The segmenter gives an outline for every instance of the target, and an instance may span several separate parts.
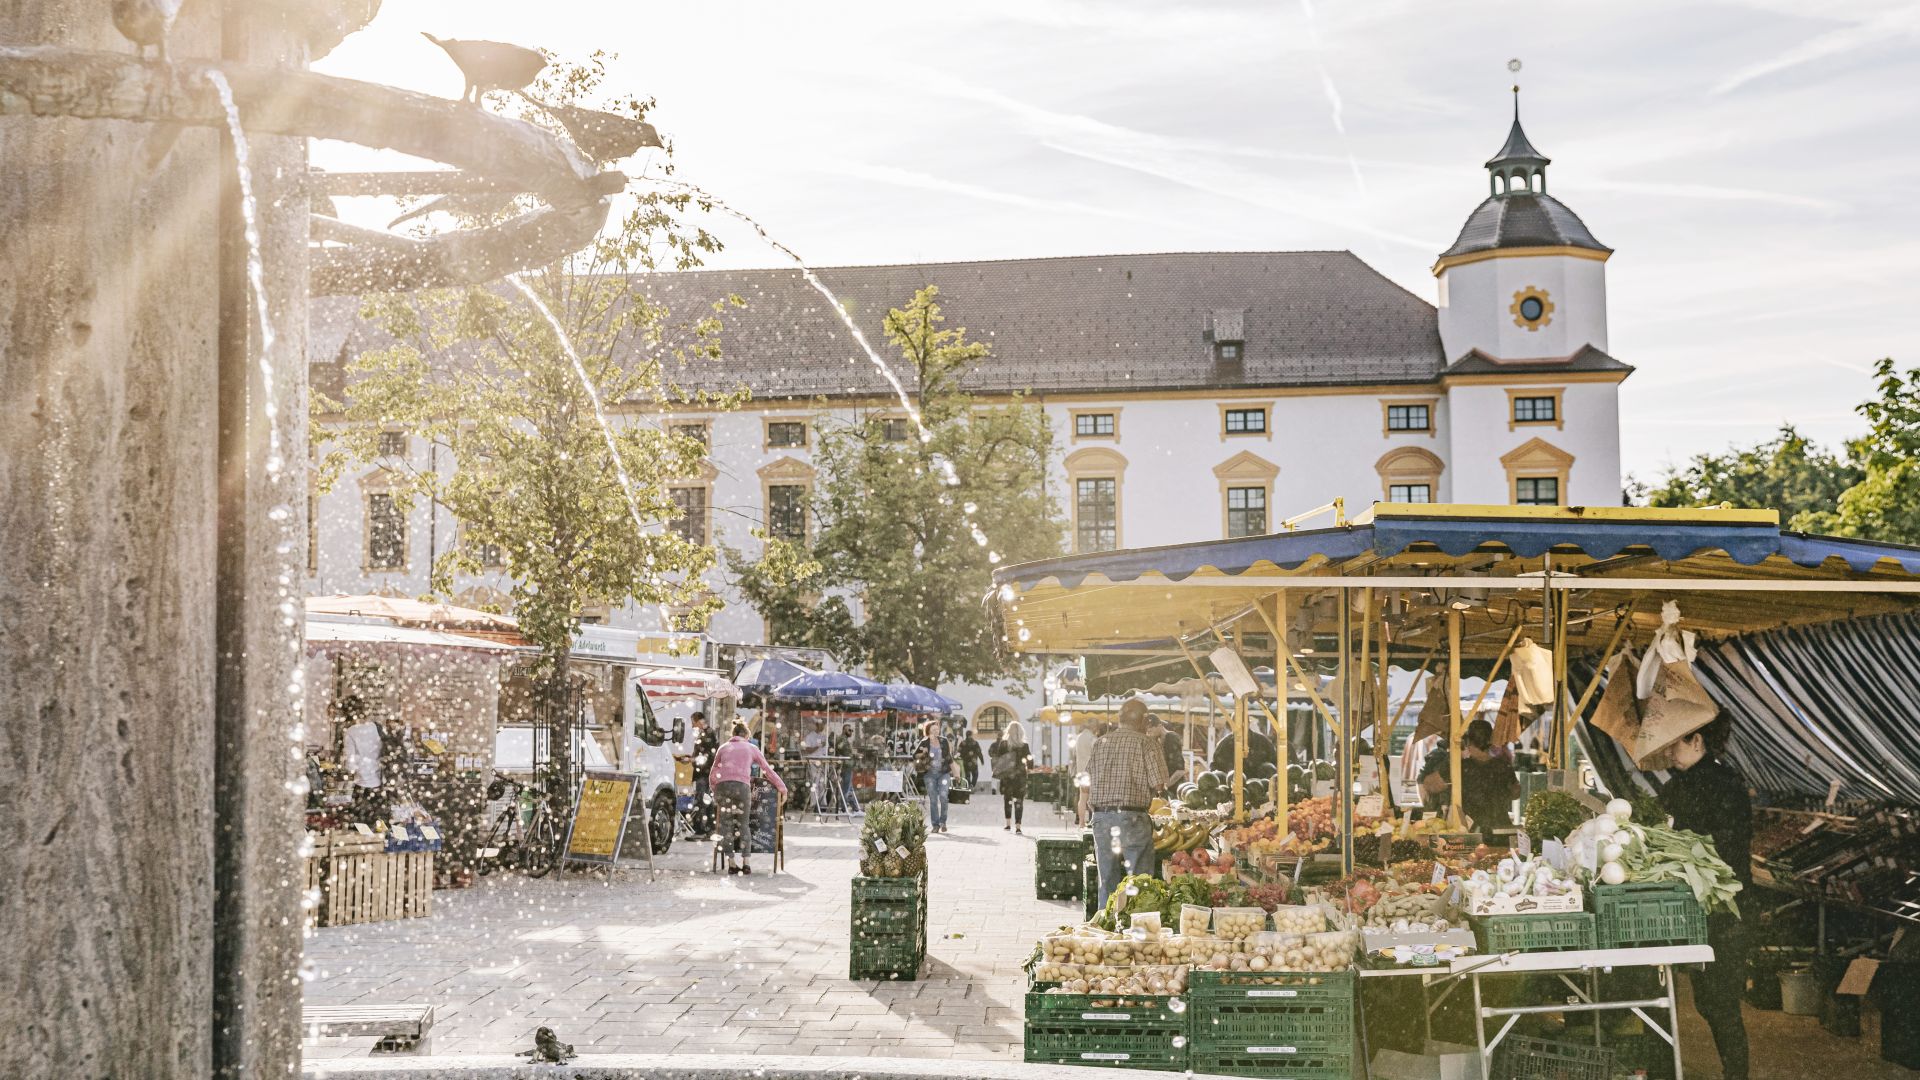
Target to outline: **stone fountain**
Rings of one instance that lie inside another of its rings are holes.
[[[137,59],[115,30],[107,0],[43,0],[0,7],[0,1019],[8,1076],[283,1077],[298,1064],[300,925],[299,797],[292,788],[307,477],[305,351],[308,296],[479,283],[559,258],[592,240],[626,178],[601,170],[568,139],[469,105],[311,73],[306,66],[373,17],[379,0],[188,0],[171,34],[170,61]],[[310,211],[314,195],[469,191],[532,193],[546,206],[497,225],[418,240],[365,230]],[[309,173],[306,138],[333,138],[404,151],[460,170],[385,178]],[[211,71],[228,81],[247,135],[268,326],[255,317],[233,143]],[[186,132],[151,164],[152,130],[181,126]]]

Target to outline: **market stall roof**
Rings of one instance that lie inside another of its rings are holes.
[[[437,602],[369,594],[349,595],[309,596],[305,601],[307,613],[387,619],[396,623],[440,630],[469,630],[518,633],[518,621],[508,616]]]
[[[640,667],[633,673],[650,699],[656,702],[734,700],[739,698],[741,691],[717,671],[694,668],[667,666]]]
[[[810,672],[795,677],[766,692],[766,698],[803,703],[829,703],[856,709],[877,708],[887,695],[887,686],[847,672]]]
[[[888,683],[882,703],[883,708],[910,713],[950,715],[961,707],[962,703],[927,687],[909,683]]]
[[[1379,504],[1347,525],[1310,531],[1066,557],[1001,568],[994,576],[1012,647],[1026,653],[1109,653],[1146,656],[1179,652],[1178,641],[1243,622],[1261,627],[1254,608],[1284,588],[1301,597],[1343,585],[1422,590],[1435,597],[1470,598],[1477,608],[1468,621],[1466,650],[1473,655],[1496,655],[1529,596],[1536,605],[1541,588],[1573,590],[1594,616],[1576,625],[1597,648],[1619,618],[1649,630],[1658,623],[1659,601],[1680,594],[1688,626],[1711,636],[1910,609],[1920,596],[1920,548],[1780,531],[1777,512],[1765,510],[1550,507]],[[1439,619],[1405,627],[1395,646],[1425,647],[1438,632]]]
[[[744,692],[755,694],[764,693],[801,675],[812,673],[812,669],[778,658],[758,658],[742,663],[734,672],[733,682]]]
[[[364,622],[336,621],[324,618],[309,618],[305,626],[305,639],[309,650],[319,651],[334,647],[357,645],[397,645],[472,650],[506,655],[521,652],[521,647],[479,637],[420,628]]]

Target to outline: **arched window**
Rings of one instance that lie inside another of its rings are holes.
[[[1397,503],[1432,503],[1440,500],[1440,478],[1445,466],[1443,461],[1430,451],[1415,447],[1404,447],[1387,453],[1375,463],[1380,478],[1385,501]]]
[[[983,707],[975,714],[973,727],[976,735],[982,737],[996,736],[1006,729],[1007,724],[1018,718],[1012,709],[1002,704],[995,703]]]

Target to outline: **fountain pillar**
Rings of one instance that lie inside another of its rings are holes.
[[[8,1031],[8,1074],[178,1077],[286,1075],[297,1061],[300,860],[291,727],[299,711],[289,687],[298,640],[305,509],[304,364],[307,210],[302,139],[258,139],[252,147],[276,346],[271,386],[257,367],[258,330],[250,324],[232,161],[218,132],[189,128],[156,170],[141,161],[151,126],[135,122],[0,116],[0,1030]],[[172,37],[171,55],[305,66],[297,32],[277,23],[278,2],[188,4]],[[0,41],[126,50],[99,0],[45,0],[0,7]],[[275,399],[286,469],[266,474],[263,403]]]

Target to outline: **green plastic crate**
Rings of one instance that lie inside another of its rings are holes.
[[[1707,935],[1705,914],[1691,890],[1683,883],[1631,883],[1618,885],[1596,885],[1592,891],[1597,946],[1601,948],[1705,943]]]
[[[1478,950],[1483,953],[1583,950],[1596,948],[1595,916],[1590,913],[1566,913],[1484,916],[1473,919]]]
[[[1025,1002],[1025,1019],[1030,1024],[1103,1027],[1137,1030],[1150,1028],[1180,1035],[1189,1035],[1190,1010],[1181,999],[1165,995],[1059,994],[1028,992]]]
[[[1084,901],[1084,913],[1087,920],[1091,921],[1104,905],[1105,898],[1100,896],[1099,891],[1097,863],[1089,858],[1082,870],[1082,897]]]
[[[1612,1080],[1615,1058],[1615,1052],[1608,1048],[1510,1035],[1496,1048],[1493,1060],[1494,1076],[1516,1080]]]
[[[1189,995],[1200,1016],[1222,1006],[1261,1005],[1281,1007],[1303,1005],[1336,1005],[1351,1010],[1355,999],[1356,975],[1352,970],[1337,972],[1227,972],[1194,970],[1189,977]]]
[[[857,876],[852,879],[852,894],[855,905],[859,906],[864,901],[916,901],[925,897],[925,881],[923,877],[904,877],[892,878]]]
[[[1051,870],[1043,869],[1036,871],[1035,880],[1036,898],[1044,900],[1073,900],[1081,898],[1083,880],[1082,869],[1077,864],[1068,868]]]
[[[1260,1048],[1232,1052],[1191,1051],[1188,1066],[1189,1073],[1257,1077],[1272,1080],[1353,1080],[1355,1069],[1352,1054],[1289,1054],[1265,1052],[1285,1047]]]
[[[1351,1054],[1355,1037],[1355,1008],[1350,1000],[1215,1001],[1196,1011],[1191,1024],[1194,1050],[1224,1054],[1240,1053],[1254,1047],[1288,1046],[1304,1055]]]
[[[1040,872],[1073,870],[1076,874],[1090,851],[1090,844],[1082,838],[1068,839],[1043,838],[1036,841],[1036,870]]]
[[[1036,1022],[1029,1021],[1025,1030],[1025,1061],[1033,1063],[1086,1065],[1113,1068],[1136,1068],[1166,1071],[1184,1071],[1188,1065],[1187,1039],[1183,1031],[1170,1028],[1144,1030],[1074,1023]]]
[[[884,937],[856,937],[850,944],[849,978],[856,980],[874,979],[895,980],[917,980],[924,958],[924,945],[916,935],[891,935]]]

